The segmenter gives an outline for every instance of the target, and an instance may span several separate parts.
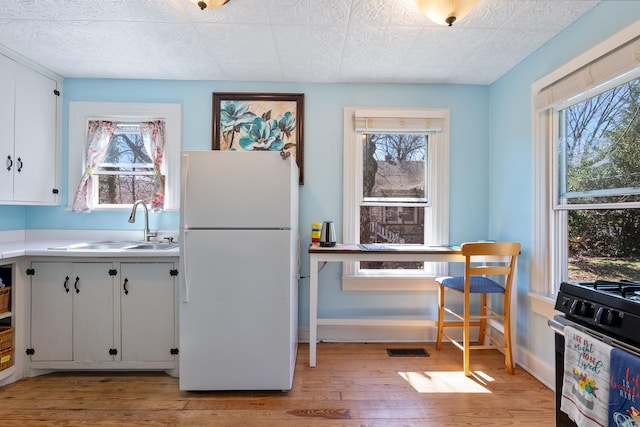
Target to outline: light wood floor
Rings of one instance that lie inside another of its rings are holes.
[[[496,351],[472,351],[473,378],[465,378],[462,373],[462,356],[460,351],[447,344],[438,352],[432,344],[342,344],[320,343],[318,347],[318,364],[316,368],[308,368],[308,345],[300,344],[293,387],[290,392],[186,392],[178,390],[178,380],[162,373],[57,373],[26,379],[0,388],[0,426],[240,426],[465,426],[554,426],[554,396],[552,392],[519,367],[512,376],[505,373],[503,356]],[[430,357],[389,357],[386,348],[424,348]]]

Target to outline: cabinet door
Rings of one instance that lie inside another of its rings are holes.
[[[57,86],[56,81],[51,79],[25,67],[18,65],[16,76],[15,101],[15,155],[14,182],[14,199],[17,202],[55,204],[58,196],[52,192],[57,183],[57,146],[56,139],[57,107],[58,97],[53,93]]]
[[[175,357],[170,352],[175,346],[175,278],[169,274],[174,267],[174,263],[122,263],[121,268],[121,287],[120,291],[121,299],[122,337],[122,361],[172,361]]]
[[[79,362],[111,361],[115,360],[115,356],[110,354],[110,350],[115,348],[114,341],[114,317],[115,313],[114,298],[115,277],[109,273],[113,268],[112,263],[73,263],[73,360]]]
[[[13,198],[13,172],[14,152],[14,121],[15,69],[16,63],[3,55],[0,55],[0,163],[0,201],[11,201]]]
[[[31,357],[31,361],[71,361],[73,357],[72,348],[72,295],[71,290],[73,286],[72,264],[63,262],[33,262],[32,266],[34,273],[31,277],[31,348],[35,351]]]

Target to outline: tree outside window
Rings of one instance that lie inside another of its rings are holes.
[[[631,203],[640,201],[640,79],[635,79],[558,111],[559,136],[558,141],[558,193],[557,210],[566,212],[566,221],[568,244],[568,279],[578,281],[601,279],[620,280],[636,280],[640,278],[640,209],[631,207]]]
[[[110,141],[103,162],[100,163],[96,172],[99,176],[98,183],[98,196],[100,205],[132,204],[137,200],[143,200],[150,203],[154,193],[153,162],[145,147],[139,125],[121,123],[116,126],[117,130]]]
[[[160,169],[163,154],[164,124],[163,120],[148,122],[113,122],[113,133],[107,143],[103,157],[92,170],[93,179],[93,207],[114,207],[131,205],[138,200],[142,200],[155,209],[162,209],[163,205],[165,178]],[[153,131],[162,135],[152,135]]]

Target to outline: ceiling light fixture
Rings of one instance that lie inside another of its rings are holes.
[[[209,8],[211,9],[220,7],[229,2],[231,0],[189,0],[192,4],[197,5],[202,10]]]
[[[418,6],[421,12],[426,15],[429,19],[438,24],[452,26],[454,22],[461,20],[471,12],[476,7],[480,0],[416,0]]]

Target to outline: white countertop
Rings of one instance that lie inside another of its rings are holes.
[[[24,256],[78,257],[90,257],[95,258],[106,257],[113,258],[130,257],[134,258],[147,257],[179,257],[179,247],[168,249],[90,250],[53,250],[49,248],[66,246],[80,243],[100,241],[130,241],[143,243],[142,238],[142,232],[103,230],[17,230],[0,232],[0,259],[6,259]],[[161,231],[154,241],[159,242],[165,241],[163,237],[173,237],[177,241],[177,232]]]

